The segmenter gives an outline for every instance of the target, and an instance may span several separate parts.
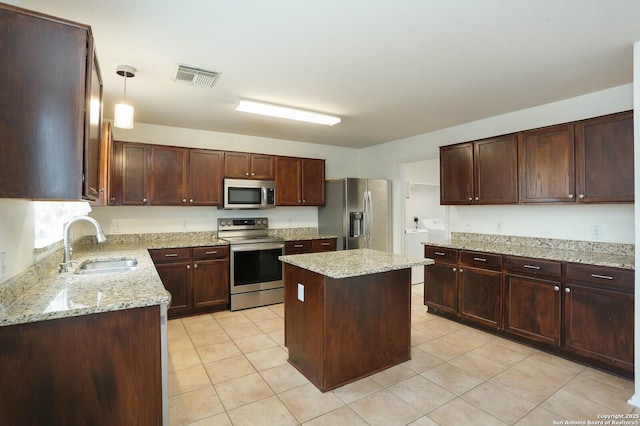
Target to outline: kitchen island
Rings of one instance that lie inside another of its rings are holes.
[[[289,350],[289,362],[304,375],[319,389],[324,392],[401,363],[410,360],[411,283],[411,267],[432,264],[434,260],[412,258],[369,249],[281,256],[284,268],[285,314],[285,344]]]

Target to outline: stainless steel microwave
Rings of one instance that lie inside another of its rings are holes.
[[[276,188],[275,181],[269,180],[228,179],[224,179],[224,193],[223,197],[224,201],[223,209],[259,209],[274,208],[276,204]]]

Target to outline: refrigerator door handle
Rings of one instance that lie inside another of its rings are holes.
[[[363,197],[364,211],[365,221],[364,219],[365,236],[366,248],[369,248],[371,236],[371,231],[373,228],[373,221],[372,202],[371,191],[366,190]]]

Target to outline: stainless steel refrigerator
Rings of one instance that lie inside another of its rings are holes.
[[[391,217],[392,213],[391,198],[391,181],[379,179],[349,178],[326,180],[326,205],[319,208],[318,215],[318,232],[338,236],[337,245],[338,250],[346,249],[367,248],[390,252],[392,251],[392,240]]]

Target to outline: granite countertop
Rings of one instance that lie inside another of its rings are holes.
[[[369,249],[357,249],[353,250],[335,251],[315,253],[279,256],[281,261],[314,272],[333,278],[339,279],[409,268],[416,266],[434,264],[433,259],[426,259],[412,258],[401,255]]]
[[[324,234],[318,233],[317,228],[295,228],[291,229],[287,228],[277,228],[269,230],[269,234],[278,237],[283,238],[285,242],[290,241],[311,240],[320,239],[337,238],[337,235]]]
[[[481,241],[423,241],[423,245],[451,248],[524,257],[567,262],[571,262],[599,266],[613,267],[634,270],[635,256],[624,254],[592,251],[576,249],[575,250],[564,248],[555,248],[551,246],[542,246]]]
[[[68,272],[60,273],[54,268],[42,279],[33,279],[28,290],[4,310],[0,311],[0,326],[11,325],[112,311],[170,303],[170,294],[165,290],[147,249],[224,245],[228,244],[216,238],[206,237],[198,237],[186,240],[159,239],[120,243],[117,236],[109,236],[109,242],[102,244],[75,244],[72,258],[74,262]],[[81,275],[73,272],[84,262],[94,260],[113,260],[135,258],[139,261],[136,270],[111,273],[102,273]]]

